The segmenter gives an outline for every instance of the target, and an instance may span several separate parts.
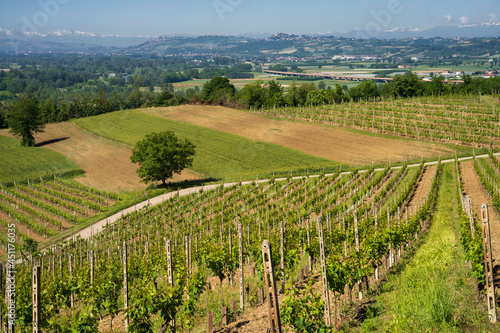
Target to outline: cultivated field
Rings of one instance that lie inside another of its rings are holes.
[[[171,120],[180,121],[217,130],[239,135],[254,140],[272,143],[291,148],[312,155],[352,165],[367,165],[373,162],[378,163],[382,162],[401,161],[406,159],[435,158],[453,153],[452,149],[448,146],[422,142],[423,141],[394,139],[387,137],[376,136],[329,127],[317,124],[294,122],[264,117],[251,113],[222,107],[187,105],[176,107],[142,109],[143,112],[164,117]]]
[[[113,140],[125,143],[132,146],[145,135],[154,131],[158,132],[168,130],[172,130],[177,136],[191,140],[196,146],[196,153],[193,164],[192,170],[207,177],[237,180],[241,177],[271,176],[273,172],[282,174],[294,170],[302,169],[319,170],[325,168],[329,170],[339,166],[337,162],[313,156],[274,144],[250,140],[243,137],[182,122],[174,121],[154,116],[135,110],[121,111],[103,115],[75,120],[77,125],[100,136]]]
[[[45,148],[31,148],[21,147],[19,141],[15,139],[1,135],[9,132],[0,130],[0,183],[11,183],[14,181],[24,181],[28,178],[36,178],[48,176],[55,174],[82,173],[81,169],[69,158]]]
[[[360,130],[367,132],[449,144],[460,146],[485,147],[500,147],[500,104],[497,98],[472,95],[449,96],[429,96],[406,99],[388,99],[377,102],[364,101],[357,103],[353,102],[334,105],[299,107],[283,107],[255,110],[257,113],[281,119],[319,123],[329,126]]]
[[[45,151],[49,152],[53,155],[63,155],[68,159],[74,162],[80,169],[84,170],[84,175],[74,179],[85,185],[112,191],[133,191],[147,188],[146,184],[142,183],[136,173],[137,165],[129,161],[133,150],[130,146],[103,138],[86,131],[72,123],[65,122],[47,125],[44,133],[39,133],[35,135],[37,142],[43,146]],[[195,173],[186,170],[180,175],[175,175],[172,182],[198,178]],[[35,178],[24,173],[20,173],[19,179],[24,181],[28,178]],[[16,140],[11,142],[17,150],[20,143]],[[6,131],[0,131],[0,135],[11,135]],[[55,152],[60,154],[53,154],[51,150]],[[22,157],[24,153],[17,155]]]
[[[48,181],[38,179],[32,180],[25,185],[17,185],[0,189],[0,256],[8,253],[8,239],[12,238],[21,243],[27,238],[42,244],[50,241],[51,237],[75,227],[96,215],[105,212],[119,200],[118,194],[99,190],[85,186],[75,181],[62,179],[55,177]],[[12,224],[16,230],[14,236],[6,236],[12,232]]]

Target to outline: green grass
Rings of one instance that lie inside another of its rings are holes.
[[[380,331],[395,332],[436,332],[491,331],[492,327],[488,323],[487,314],[483,307],[476,303],[472,272],[466,265],[465,253],[459,238],[460,229],[458,211],[456,175],[453,164],[444,165],[438,195],[437,211],[432,220],[432,225],[422,245],[411,260],[400,274],[391,276],[383,287],[384,291],[378,298],[376,305],[369,308],[367,312],[371,318],[364,321],[361,331],[366,332]]]
[[[77,125],[98,135],[133,146],[139,140],[149,133],[171,130],[179,137],[191,140],[197,147],[192,169],[208,177],[219,179],[234,180],[241,178],[255,178],[257,174],[262,178],[271,174],[275,171],[279,174],[283,174],[292,170],[318,170],[324,168],[328,170],[338,167],[340,163],[309,155],[292,149],[269,143],[258,142],[235,135],[185,123],[146,114],[137,110],[126,110],[93,117],[80,119],[74,121]]]
[[[15,181],[20,182],[41,177],[48,177],[54,175],[78,174],[84,172],[72,161],[66,157],[49,149],[36,147],[30,148],[22,147],[18,140],[0,135],[0,183],[5,184],[11,183]]]

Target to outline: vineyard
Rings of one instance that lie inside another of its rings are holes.
[[[64,332],[70,328],[74,331],[127,331],[134,332],[167,331],[174,325],[178,331],[205,331],[207,326],[227,331],[251,331],[269,324],[264,314],[253,322],[240,319],[266,307],[266,286],[268,273],[262,259],[262,244],[269,239],[282,326],[301,331],[300,325],[310,325],[311,332],[334,327],[349,328],[347,313],[363,300],[399,262],[427,230],[438,199],[437,195],[443,169],[455,173],[459,190],[454,197],[463,207],[461,214],[461,240],[480,288],[484,288],[487,274],[484,269],[482,239],[480,221],[465,197],[471,184],[469,170],[490,191],[494,210],[499,208],[499,193],[496,183],[500,178],[499,161],[491,152],[488,157],[456,162],[454,168],[449,164],[420,165],[347,172],[325,175],[254,181],[249,185],[220,185],[215,190],[199,192],[181,197],[177,195],[162,203],[125,215],[89,239],[73,238],[15,266],[16,276],[16,315],[18,328],[30,329],[35,322],[43,331]],[[11,227],[14,222],[19,230],[26,228],[33,236],[46,237],[104,209],[118,198],[109,193],[87,188],[71,181],[56,179],[50,182],[34,183],[3,189],[0,194],[4,240],[17,231]],[[40,268],[40,301],[33,310],[31,280],[38,264]],[[493,258],[500,258],[500,246],[492,245]],[[492,239],[500,237],[500,229],[491,226]],[[295,319],[308,313],[309,317],[301,324]],[[3,304],[2,314],[8,310]]]
[[[72,232],[107,213],[121,199],[117,194],[91,188],[66,179],[40,180],[0,187],[0,254],[8,257],[7,267],[0,267],[0,280],[16,281],[0,285],[1,331],[11,331],[9,300],[15,293],[15,325],[18,332],[263,332],[389,331],[468,331],[489,330],[496,319],[496,301],[500,295],[500,159],[491,151],[486,155],[410,164],[345,171],[345,167],[319,158],[329,172],[312,176],[289,172],[286,177],[242,182],[213,184],[185,195],[172,192],[167,200],[141,203],[140,207],[106,224],[102,231],[82,237]],[[273,117],[312,122],[396,136],[469,146],[494,147],[498,145],[500,118],[495,102],[479,96],[453,96],[381,101],[307,108],[278,108],[257,111]],[[436,312],[429,323],[418,315],[404,313],[380,314],[374,304],[380,294],[392,292],[405,302],[409,292],[398,290],[394,279],[412,275],[425,276],[417,264],[434,260],[448,269],[438,274],[435,267],[425,266],[426,280],[449,280],[476,295],[467,298],[475,303],[460,303],[462,295],[448,298],[449,308],[441,303],[442,294],[433,299],[434,285],[425,288]],[[131,110],[103,118],[114,126],[93,129],[103,135],[131,143],[140,135],[138,121],[153,122],[153,118]],[[271,160],[279,149],[268,145],[259,158]],[[292,156],[296,167],[302,166],[304,154],[283,152],[284,156]],[[246,172],[271,172],[275,166],[265,169],[257,165],[244,166]],[[45,243],[42,251],[30,252],[30,241]],[[217,133],[222,148],[229,145],[228,135]],[[80,120],[81,124],[91,125],[102,118],[94,117]],[[50,238],[65,235],[66,241],[55,243]],[[161,127],[171,123],[154,120]],[[464,256],[453,252],[459,246]],[[450,270],[462,274],[450,277]],[[283,175],[286,167],[277,164]],[[209,166],[214,170],[223,162]],[[376,322],[377,313],[384,321]],[[283,164],[287,158],[276,158]]]
[[[376,133],[436,142],[477,147],[498,147],[500,142],[500,108],[497,100],[489,96],[485,97],[474,95],[448,95],[450,96],[418,97],[407,99],[388,99],[377,102],[369,101],[306,107],[277,107],[269,109],[259,109],[254,111],[265,115],[283,119],[296,120],[321,123],[330,126],[347,128]]]
[[[270,240],[278,286],[287,293],[289,303],[293,298],[288,292],[292,284],[299,282],[300,270],[311,276],[318,275],[320,254],[318,232],[324,228],[324,248],[326,260],[326,271],[332,307],[331,318],[334,323],[342,324],[341,306],[332,306],[361,295],[392,266],[423,230],[436,199],[436,191],[442,166],[420,166],[411,168],[406,165],[396,169],[371,170],[326,176],[294,178],[256,182],[248,186],[239,185],[172,199],[164,203],[124,216],[101,233],[88,240],[72,240],[33,260],[42,266],[41,326],[56,331],[70,326],[79,331],[86,327],[96,330],[102,317],[100,330],[110,330],[112,324],[120,326],[125,317],[130,331],[146,331],[166,325],[174,319],[179,330],[193,329],[206,321],[208,311],[213,314],[214,325],[219,327],[230,318],[236,318],[241,312],[262,302],[263,272],[261,245],[265,239]],[[18,317],[24,320],[19,326],[30,327],[32,320],[30,281],[32,272],[30,262],[17,266],[17,287]],[[41,198],[62,188],[71,193],[71,186],[58,182],[11,189],[8,196],[38,193]],[[99,194],[88,193],[79,203],[95,202],[97,211]],[[243,303],[225,308],[238,293],[243,289]],[[287,302],[283,306],[283,322],[292,325],[292,318],[286,315]],[[127,288],[124,288],[124,262],[127,267]],[[88,213],[81,208],[76,214],[81,216]],[[242,275],[244,284],[237,283]],[[102,327],[106,321],[110,327]]]
[[[1,187],[0,192],[0,256],[8,253],[7,237],[9,225],[15,224],[18,229],[16,240],[30,239],[43,243],[52,236],[71,228],[81,223],[86,219],[99,213],[104,212],[118,200],[118,194],[99,190],[85,186],[73,181],[54,177],[53,181],[30,181],[26,184],[16,184],[10,187]]]

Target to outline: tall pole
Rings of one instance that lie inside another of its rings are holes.
[[[280,319],[279,306],[275,281],[274,268],[272,262],[272,253],[271,244],[269,240],[265,240],[262,245],[262,251],[264,271],[268,303],[269,315],[268,314],[269,322],[269,326],[267,331],[271,333],[281,333],[281,324]]]

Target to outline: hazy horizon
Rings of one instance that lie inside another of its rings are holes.
[[[399,28],[427,29],[438,26],[454,26],[492,22],[500,19],[500,3],[490,0],[461,3],[449,0],[443,0],[438,3],[427,0],[392,0],[376,1],[360,0],[348,2],[318,0],[310,2],[277,0],[272,2],[241,0],[186,0],[182,2],[147,0],[140,2],[109,0],[103,2],[95,0],[30,0],[14,2],[0,2],[0,27],[22,31],[45,33],[57,30],[84,31],[99,34],[141,36],[182,35],[220,35],[265,33],[270,34],[281,32],[294,34],[337,33],[345,33],[354,30],[378,31]]]

